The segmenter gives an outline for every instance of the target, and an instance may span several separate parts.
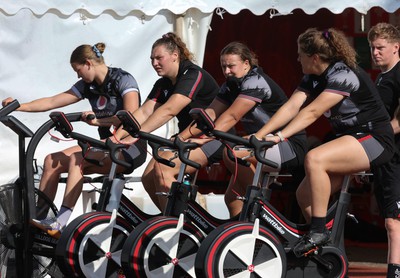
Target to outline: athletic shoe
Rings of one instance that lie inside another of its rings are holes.
[[[330,234],[331,234],[329,230],[325,230],[324,232],[320,233],[318,233],[311,231],[300,239],[298,243],[297,242],[293,248],[293,251],[297,258],[298,257],[306,256],[310,253],[309,252],[317,249],[321,246],[329,242],[330,240]]]
[[[35,219],[31,219],[31,224],[50,235],[51,236],[57,239],[59,239],[61,235],[61,233],[64,227],[62,227],[60,223],[54,218],[46,218],[48,219],[39,220]]]

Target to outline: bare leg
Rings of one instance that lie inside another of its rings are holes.
[[[230,214],[230,217],[233,217],[237,215],[241,212],[243,205],[243,201],[237,199],[237,196],[244,196],[246,191],[247,186],[251,185],[254,176],[255,168],[253,163],[256,163],[254,159],[252,159],[252,163],[250,167],[243,166],[235,163],[228,157],[224,151],[224,163],[232,175],[229,185],[225,193],[224,199]],[[236,151],[235,154],[238,157],[244,157],[248,155],[248,152],[244,151]]]
[[[75,153],[80,151],[80,147],[74,146],[75,147],[68,148],[60,152],[58,152],[47,155],[44,161],[44,166],[42,178],[41,177],[39,188],[51,201],[54,201],[56,194],[61,173],[68,173],[69,162],[71,154]]]
[[[82,191],[83,183],[83,176],[81,170],[81,164],[83,161],[82,155],[80,153],[76,153],[70,156],[70,163],[69,165],[67,182],[62,205],[68,208],[73,209]]]
[[[343,136],[310,150],[306,156],[305,161],[305,167],[306,177],[298,188],[297,195],[299,204],[305,217],[310,224],[310,232],[297,243],[293,248],[294,253],[299,257],[317,245],[322,245],[329,241],[330,237],[329,231],[325,229],[327,211],[329,200],[332,194],[340,189],[342,178],[345,174],[350,174],[369,169],[369,159],[362,145],[353,136]]]
[[[344,136],[331,141],[313,149],[306,154],[305,165],[306,175],[310,189],[312,216],[315,217],[326,217],[327,208],[329,201],[330,195],[340,189],[340,184],[339,179],[335,179],[335,183],[332,185],[330,176],[333,176],[349,174],[369,169],[369,160],[364,149],[358,141],[353,136]]]
[[[233,177],[232,176],[228,187],[225,193],[224,200],[227,207],[231,218],[241,213],[243,206],[243,201],[237,199],[237,196],[244,196],[245,194],[245,189],[241,186],[240,185],[238,181],[235,182]]]
[[[302,213],[307,223],[310,223],[312,215],[311,206],[311,196],[310,185],[307,177],[305,177],[300,184],[296,192],[296,198],[301,209],[302,209]],[[339,187],[342,183],[343,179],[343,175],[338,175],[332,176],[331,174],[330,178],[330,182],[335,188],[339,188]]]
[[[62,205],[69,208],[73,209],[82,191],[83,183],[83,174],[90,174],[94,173],[103,174],[109,174],[111,168],[112,160],[107,156],[105,156],[103,152],[97,152],[91,155],[91,159],[94,159],[102,162],[104,164],[102,166],[98,166],[83,159],[81,152],[75,152],[70,157],[70,162],[68,170],[68,176],[66,188]],[[124,170],[122,166],[117,166],[117,172],[120,172]]]
[[[182,162],[178,159],[174,159],[175,167],[172,168],[168,166],[159,163],[154,169],[155,176],[156,180],[155,187],[158,192],[167,192],[170,190],[172,182],[176,181],[180,168]],[[208,161],[206,156],[202,150],[200,148],[192,150],[189,156],[189,159],[198,163],[203,167],[207,165]],[[160,196],[158,200],[160,205],[159,210],[164,211],[167,201],[167,200],[164,196]],[[185,173],[192,174],[196,172],[195,168],[188,166],[187,165]],[[161,155],[168,159],[171,155],[171,153],[165,153]]]
[[[400,266],[400,219],[388,218],[385,219],[385,224],[387,232],[388,238],[388,263],[395,264],[399,264]]]
[[[155,168],[158,167],[158,163],[155,159],[151,159],[146,168],[142,176],[141,180],[144,187],[144,188],[148,194],[155,205],[159,208],[161,207],[158,198],[156,194],[155,175]]]

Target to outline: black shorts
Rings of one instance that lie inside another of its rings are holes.
[[[391,161],[387,163],[376,168],[373,173],[374,175],[374,187],[375,195],[379,209],[380,209],[380,214],[385,218],[400,218],[400,157],[397,152],[393,157]]]
[[[394,137],[393,130],[390,124],[389,123],[385,124],[377,125],[373,129],[368,132],[364,132],[349,134],[357,139],[363,147],[369,159],[371,171],[374,171],[374,169],[390,161],[396,151],[396,148],[394,142]]]

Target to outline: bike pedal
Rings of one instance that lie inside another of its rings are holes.
[[[319,247],[317,246],[315,246],[315,247],[311,249],[306,252],[302,253],[296,252],[293,251],[293,252],[297,258],[307,257],[316,255],[317,254],[318,254]]]

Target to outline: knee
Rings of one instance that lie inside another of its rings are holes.
[[[385,227],[389,236],[392,237],[396,235],[398,236],[396,237],[400,237],[400,220],[398,219],[391,218],[387,218],[385,221]]]
[[[58,164],[53,154],[50,154],[45,157],[43,165],[43,170],[48,173],[61,173],[62,171],[61,167]]]
[[[321,167],[323,162],[320,153],[314,150],[310,150],[306,155],[304,161],[304,166],[306,170],[307,171],[311,171],[318,167]]]
[[[69,168],[70,169],[78,167],[84,172],[87,168],[94,165],[95,164],[92,164],[83,159],[81,155],[77,153],[70,154],[68,166]]]

